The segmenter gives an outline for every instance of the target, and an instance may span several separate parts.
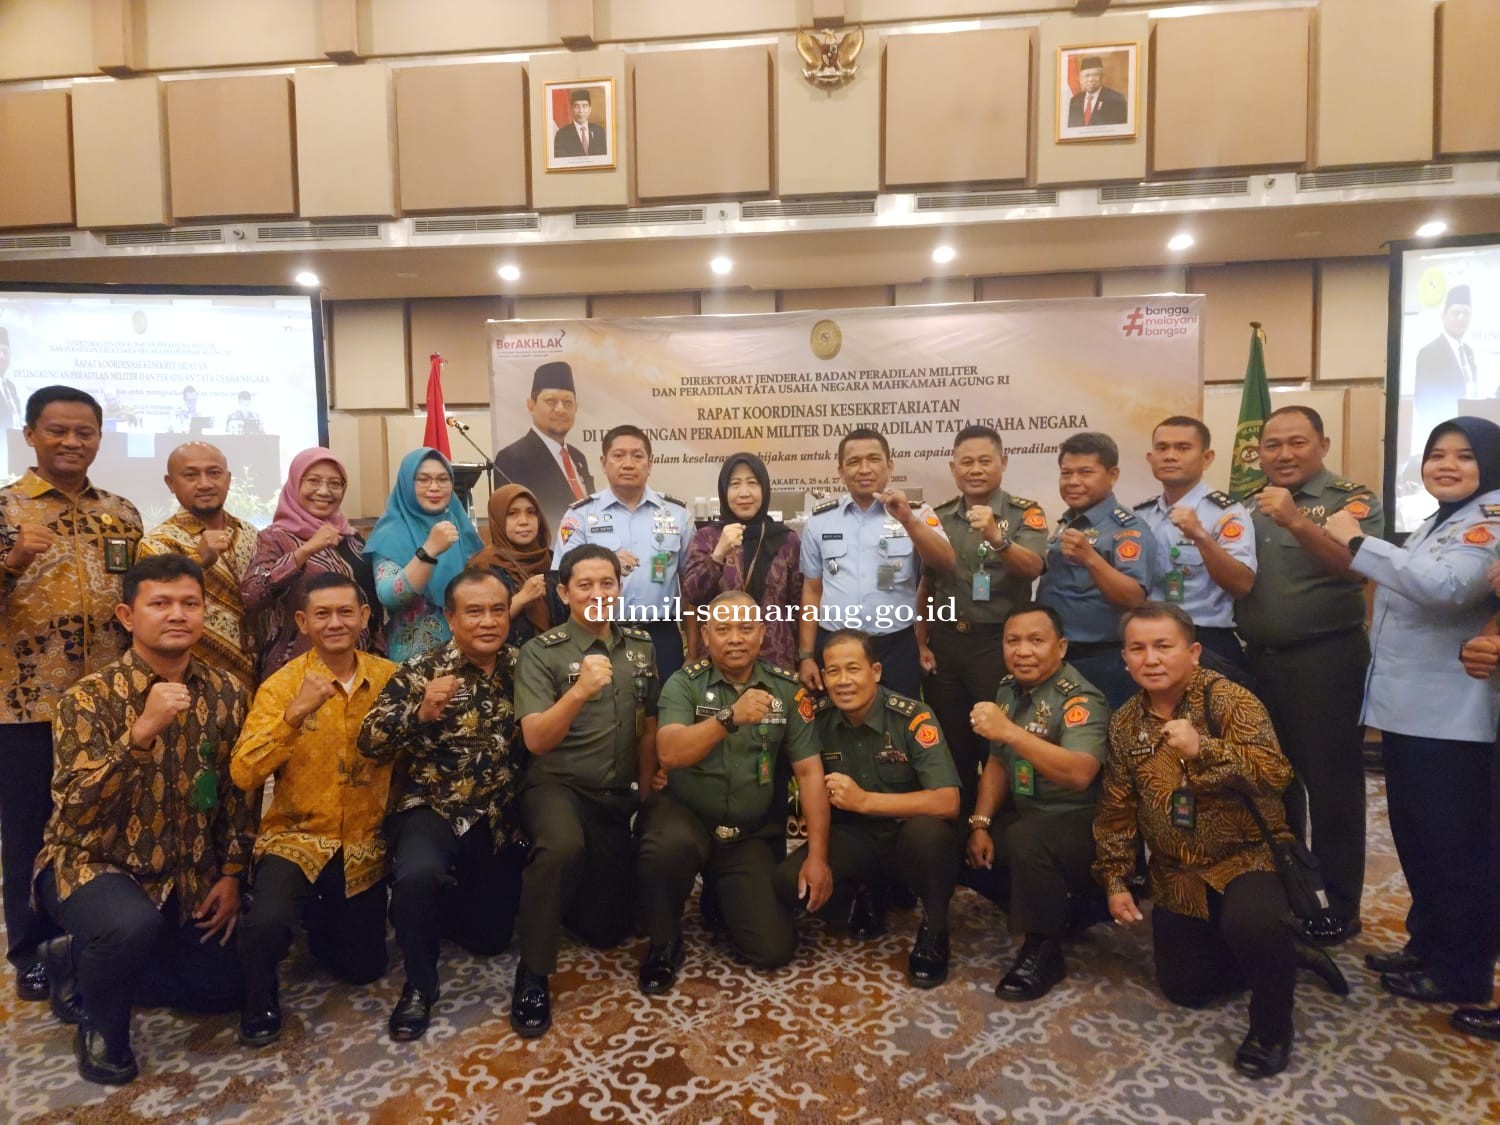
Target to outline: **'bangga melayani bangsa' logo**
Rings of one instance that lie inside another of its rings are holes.
[[[1121,329],[1123,335],[1128,338],[1169,338],[1186,335],[1189,329],[1198,323],[1198,314],[1187,306],[1137,306],[1125,316]]]

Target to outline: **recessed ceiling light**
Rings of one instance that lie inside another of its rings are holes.
[[[932,250],[932,260],[938,264],[946,264],[952,262],[956,257],[956,251],[951,245],[941,245]]]
[[[1168,249],[1172,251],[1180,251],[1188,249],[1195,244],[1195,240],[1192,235],[1184,232],[1176,234],[1169,239],[1167,245]]]
[[[1431,220],[1418,227],[1415,233],[1417,238],[1435,238],[1445,233],[1448,228],[1446,222],[1439,220]]]
[[[320,286],[320,279],[317,274],[310,271],[305,270],[299,272],[295,275],[294,280],[299,286],[314,288]]]
[[[733,268],[733,260],[725,256],[716,256],[711,260],[710,265],[711,270],[717,275],[722,276],[729,274]]]
[[[514,282],[520,280],[521,272],[519,267],[513,264],[506,264],[499,267],[497,273],[501,280],[508,282]]]

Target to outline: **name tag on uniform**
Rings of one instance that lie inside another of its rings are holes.
[[[841,764],[842,760],[842,753],[837,751],[823,751],[820,756],[825,766],[837,766]]]
[[[127,539],[120,537],[105,537],[103,541],[104,549],[105,568],[108,573],[115,574],[124,574],[130,567],[130,545]]]

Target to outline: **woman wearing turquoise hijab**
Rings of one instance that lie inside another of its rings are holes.
[[[387,506],[367,542],[366,553],[373,557],[377,597],[390,613],[387,636],[390,659],[402,662],[447,642],[451,635],[443,610],[443,596],[449,584],[465,566],[465,561],[482,546],[476,530],[455,495],[450,461],[434,448],[419,448],[404,457]]]

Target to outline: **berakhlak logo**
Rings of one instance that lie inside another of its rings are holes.
[[[1187,306],[1137,306],[1127,314],[1121,326],[1122,335],[1128,338],[1172,338],[1187,335],[1189,328],[1197,324],[1199,315]]]
[[[1142,308],[1137,306],[1126,318],[1121,330],[1125,336],[1139,336],[1143,334],[1144,328],[1144,314]]]

